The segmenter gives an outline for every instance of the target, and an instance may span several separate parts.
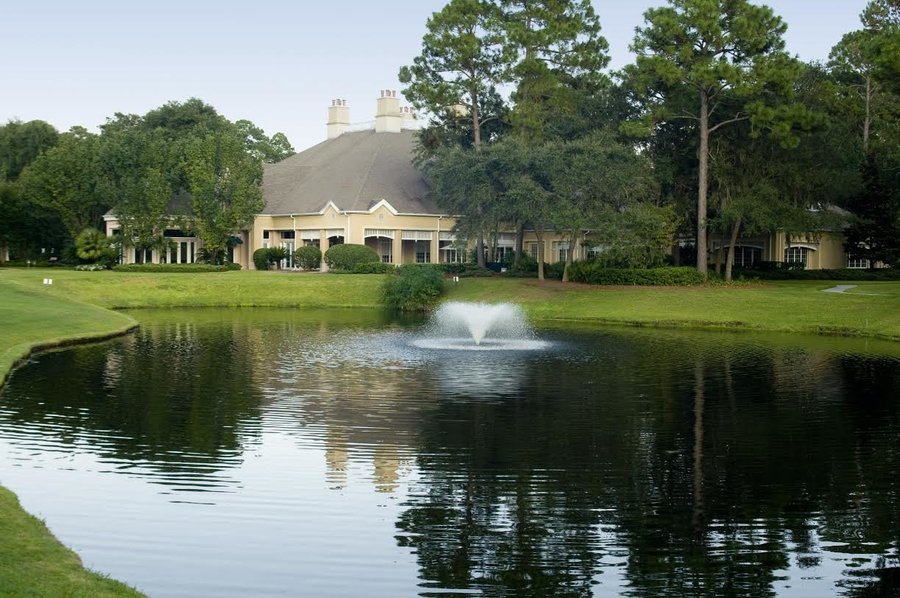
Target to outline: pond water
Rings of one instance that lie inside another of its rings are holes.
[[[152,596],[426,596],[893,595],[900,587],[900,361],[896,345],[832,339],[617,329],[539,329],[540,348],[529,351],[447,351],[418,346],[422,323],[396,323],[366,312],[199,311],[138,312],[144,326],[134,334],[110,342],[43,354],[16,372],[0,395],[0,480],[93,568],[134,585]]]

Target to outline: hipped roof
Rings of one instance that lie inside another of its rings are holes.
[[[413,214],[440,214],[444,213],[426,197],[427,187],[421,175],[412,164],[415,133],[407,130],[397,133],[377,133],[372,130],[346,133],[318,144],[278,163],[265,166],[262,189],[266,204],[262,215],[310,214],[323,212],[330,201],[340,210],[353,211],[368,211],[380,201],[387,201],[398,213]]]

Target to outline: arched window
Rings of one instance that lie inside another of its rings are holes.
[[[808,256],[811,249],[807,247],[797,246],[792,247],[786,247],[784,251],[784,262],[789,263],[802,263],[804,268],[808,267]]]

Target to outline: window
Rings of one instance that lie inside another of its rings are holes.
[[[870,268],[870,260],[861,257],[857,255],[851,254],[847,254],[847,268],[856,269],[866,269]]]
[[[750,267],[761,262],[761,249],[757,247],[747,246],[735,246],[733,266],[738,267]],[[722,249],[727,251],[727,247]]]
[[[808,256],[810,249],[806,247],[786,247],[784,251],[784,261],[787,263],[796,263],[794,264],[802,263],[805,269],[808,265]]]
[[[510,263],[513,261],[514,253],[514,247],[505,246],[495,247],[495,261],[503,263]]]
[[[379,238],[378,241],[378,252],[380,256],[383,263],[392,263],[392,251],[393,243],[391,239]]]
[[[586,248],[586,259],[591,260],[598,258],[602,253],[604,249],[602,246],[594,246]]]
[[[295,237],[295,231],[291,230],[292,231],[282,231],[281,234],[281,238],[284,239],[294,239]]]
[[[269,239],[270,237],[269,230],[264,230],[263,233],[263,239]]]
[[[569,254],[570,250],[570,246],[569,242],[565,241],[559,242],[553,242],[554,249],[553,254],[557,259],[556,261],[561,262],[567,261]]]
[[[530,256],[536,260],[540,259],[539,258],[539,243],[526,243],[526,251]]]
[[[416,253],[416,263],[430,263],[430,241],[416,241],[415,245]]]

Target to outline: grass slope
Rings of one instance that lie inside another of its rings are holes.
[[[58,542],[41,521],[23,511],[14,494],[0,487],[0,595],[20,597],[45,597],[56,596],[94,598],[108,597],[141,596],[138,592],[120,582],[84,569],[78,556]]]

